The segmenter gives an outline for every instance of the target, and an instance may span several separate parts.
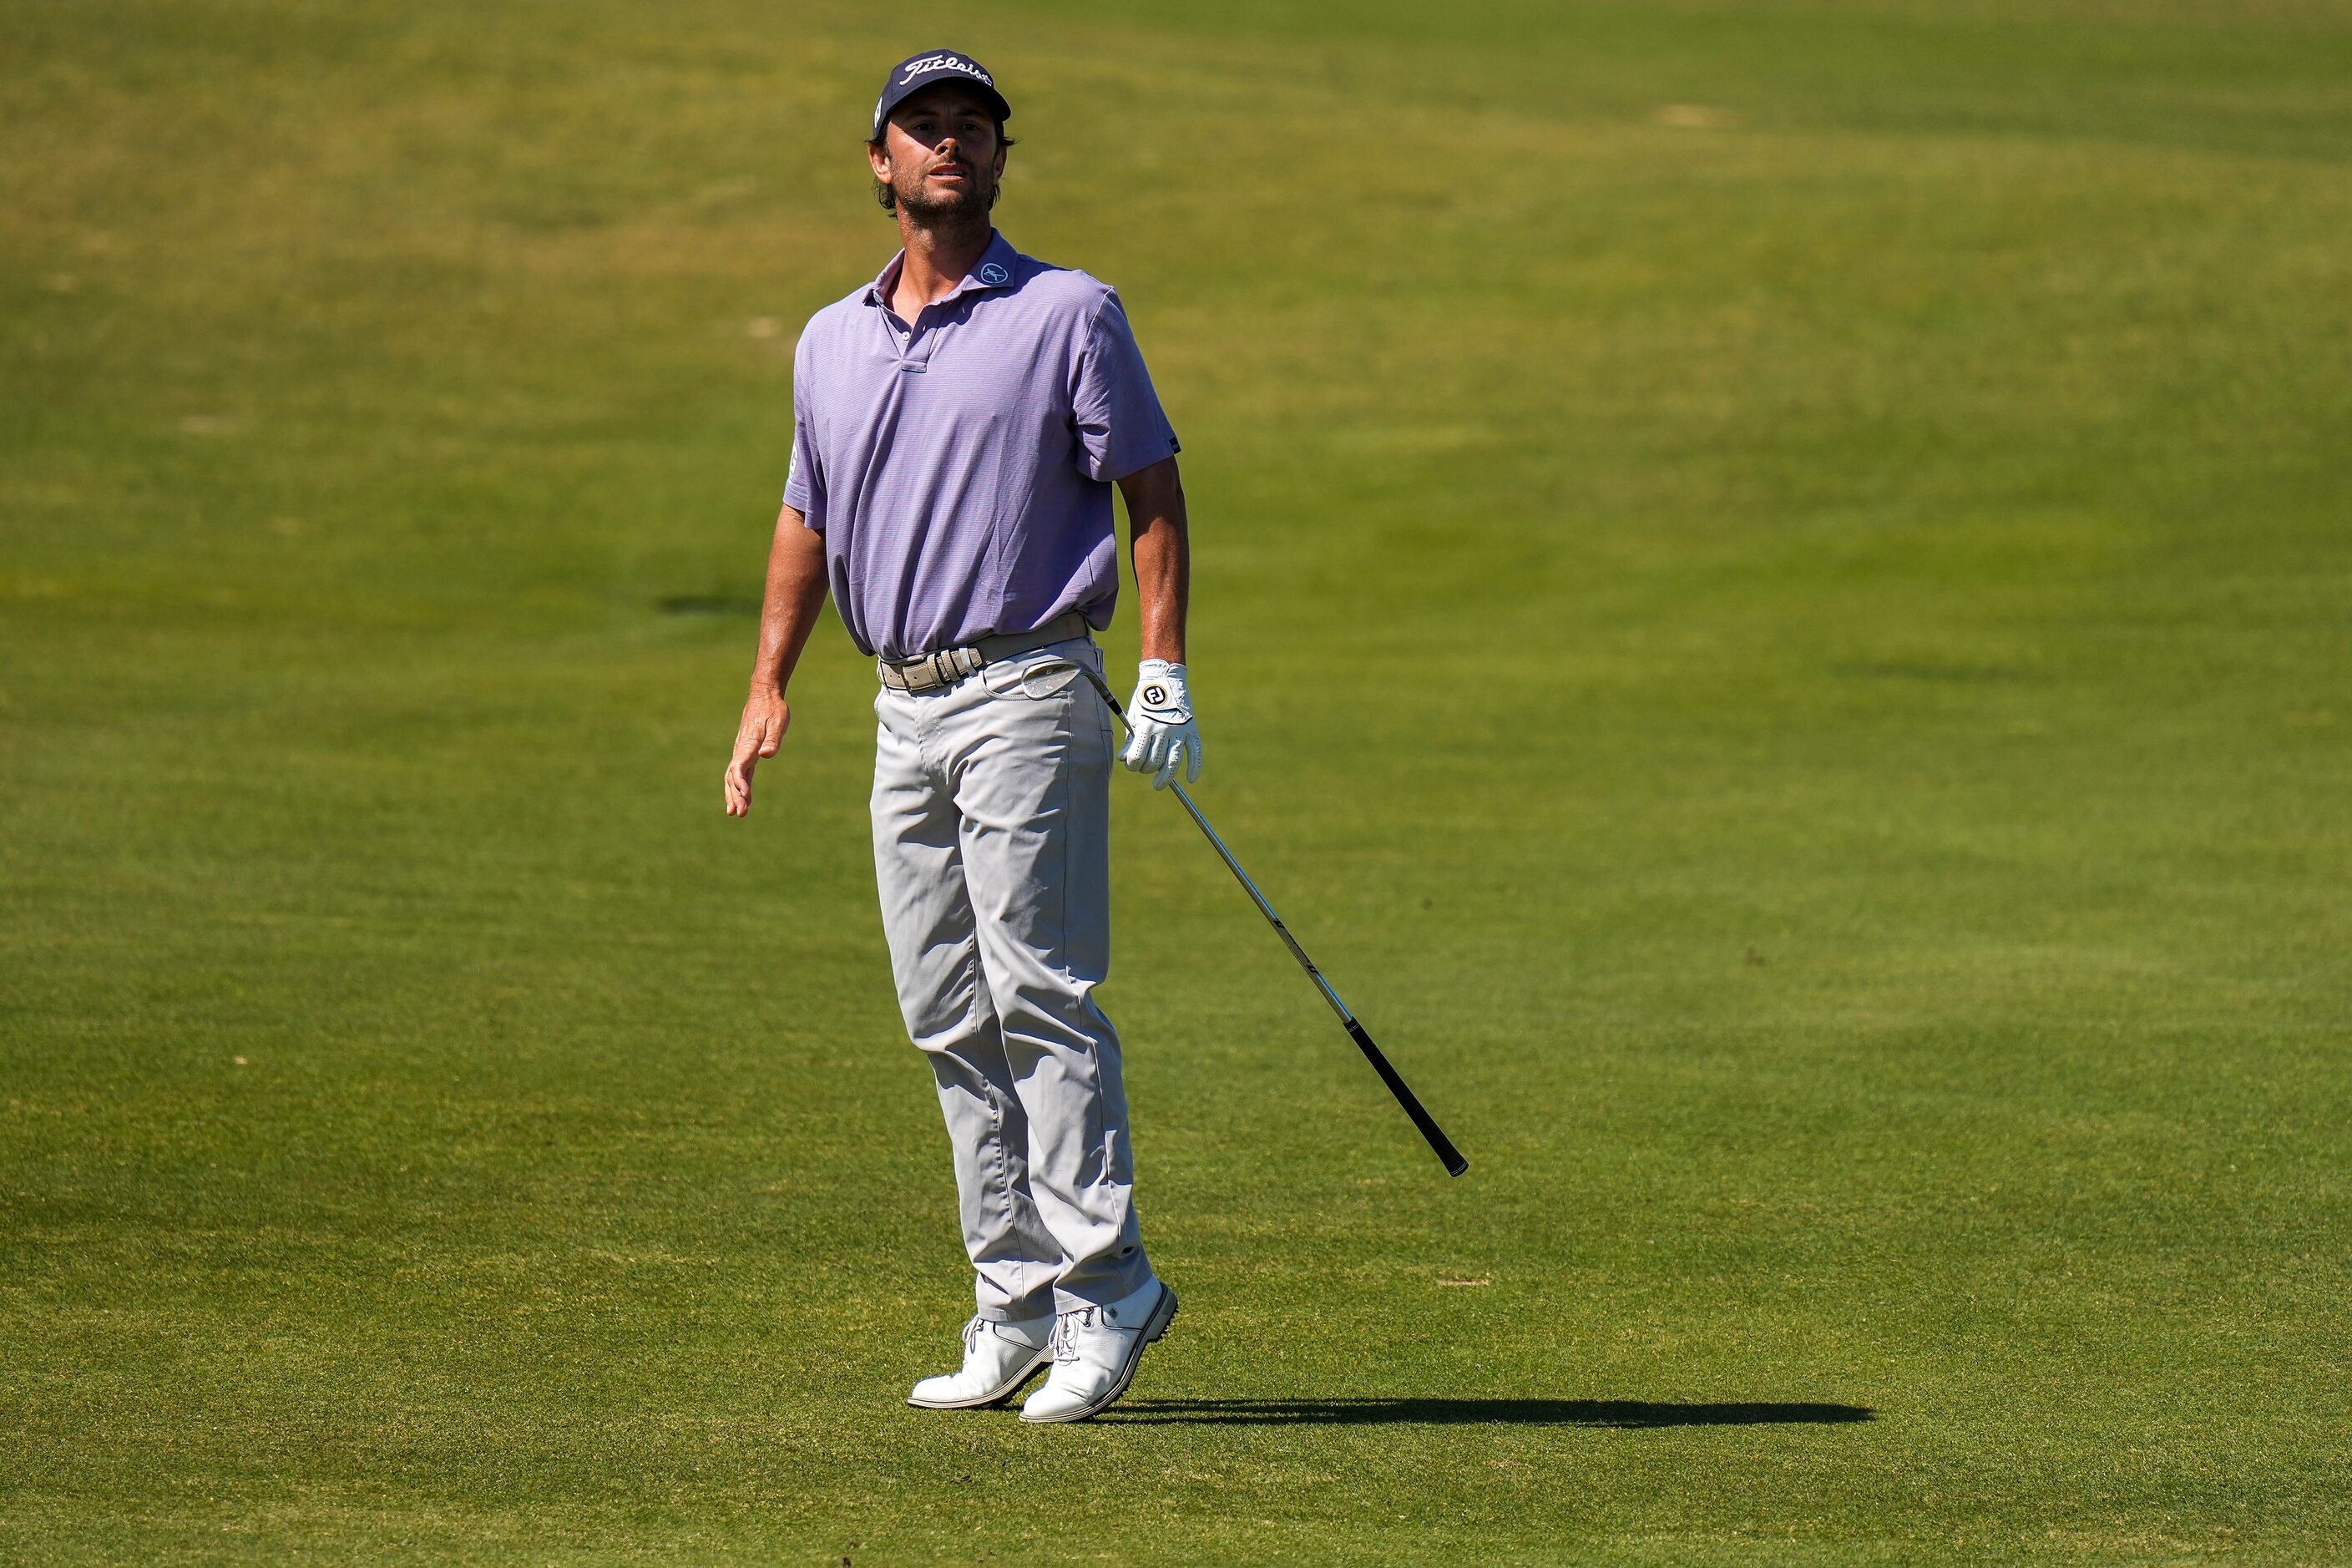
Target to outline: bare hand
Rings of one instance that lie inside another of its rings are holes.
[[[760,760],[775,756],[791,721],[790,707],[780,692],[754,691],[744,707],[730,762],[724,775],[726,814],[731,816],[747,816],[751,805],[752,773]]]

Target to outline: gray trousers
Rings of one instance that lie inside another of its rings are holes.
[[[1115,752],[1108,709],[1075,664],[1101,672],[1101,652],[1083,637],[996,662],[950,689],[917,695],[881,689],[872,813],[877,889],[898,994],[908,1035],[930,1060],[951,1146],[962,1226],[982,1316],[1007,1321],[1115,1302],[1151,1279],[1133,1207],[1131,1154],[1117,1036],[1092,996],[1108,964],[1108,784]]]

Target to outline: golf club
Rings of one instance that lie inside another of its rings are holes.
[[[1171,780],[1169,788],[1329,1005],[1339,1021],[1453,1177],[1462,1175],[1469,1164],[1397,1072],[1182,787]],[[1101,695],[1110,710],[1132,735],[1132,726],[1116,697],[1101,679],[1083,666],[1077,666]]]

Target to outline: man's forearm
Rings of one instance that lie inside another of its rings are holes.
[[[1140,657],[1181,665],[1185,659],[1190,566],[1188,523],[1185,501],[1174,458],[1169,458],[1119,481],[1129,516],[1131,561],[1138,585]]]
[[[780,511],[767,571],[759,645],[751,678],[752,690],[783,691],[825,601],[827,584],[823,537],[806,527],[802,513],[787,506]]]

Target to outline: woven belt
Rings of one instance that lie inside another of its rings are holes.
[[[969,645],[949,648],[907,661],[877,660],[877,674],[884,687],[911,694],[921,694],[950,688],[994,661],[1087,635],[1089,626],[1083,611],[1072,610],[1034,631],[984,637]]]

